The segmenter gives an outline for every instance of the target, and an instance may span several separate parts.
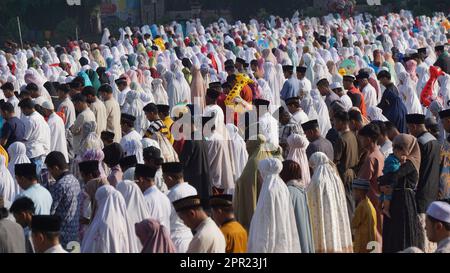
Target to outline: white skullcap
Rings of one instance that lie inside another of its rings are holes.
[[[340,82],[334,82],[330,85],[330,89],[333,89],[342,88],[342,86]]]
[[[54,107],[52,102],[46,100],[46,101],[43,102],[41,106],[43,108],[49,110],[54,110]]]
[[[432,203],[431,203],[427,210],[426,214],[431,217],[438,220],[446,223],[450,223],[450,204],[440,201],[436,201]]]

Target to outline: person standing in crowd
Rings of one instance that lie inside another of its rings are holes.
[[[218,195],[210,197],[210,206],[212,209],[212,218],[220,228],[225,238],[226,244],[226,253],[245,253],[247,250],[247,233],[245,229],[235,220],[232,199],[232,195],[223,194],[225,195]]]
[[[173,202],[173,205],[179,217],[195,234],[187,249],[187,253],[225,253],[226,249],[226,243],[224,235],[215,223],[206,213],[203,209],[201,204],[201,200],[199,196],[189,196]]]
[[[441,165],[439,191],[439,199],[445,199],[450,198],[450,137],[448,137],[445,142],[442,146],[441,153]],[[444,129],[448,133],[450,133],[450,109],[439,112],[440,119]]]
[[[56,151],[61,152],[64,156],[67,163],[69,163],[69,158],[67,146],[66,134],[63,121],[61,117],[54,112],[54,107],[52,102],[44,101],[41,107],[45,118],[47,118],[47,122],[50,129],[51,134],[50,145],[50,151]]]
[[[426,238],[425,227],[426,210],[432,202],[438,199],[439,187],[440,159],[440,154],[441,146],[435,137],[429,133],[425,126],[425,116],[421,114],[411,114],[406,116],[408,131],[417,138],[420,149],[421,158],[419,174],[419,180],[416,189],[416,199],[417,209],[422,227],[425,248],[425,252],[431,252],[432,244],[431,246]]]
[[[50,129],[47,123],[43,117],[35,110],[34,104],[31,99],[24,99],[18,104],[24,116],[27,116],[23,119],[25,126],[25,131],[23,139],[27,148],[27,156],[36,166],[38,175],[42,174],[41,173],[42,165],[44,164],[45,156],[50,152],[51,144],[50,145],[51,138],[51,134]]]
[[[436,63],[435,61],[434,66],[440,67],[445,73],[450,74],[450,58],[448,50],[445,49],[446,46],[441,44],[435,46],[435,51],[437,58]]]
[[[308,116],[307,115],[302,109],[300,106],[300,98],[298,97],[294,97],[292,98],[288,98],[285,102],[289,112],[291,115],[291,123],[295,123],[300,129],[302,124],[308,122],[309,120]]]
[[[52,197],[48,190],[42,186],[38,182],[38,178],[37,174],[36,165],[32,163],[26,163],[24,164],[16,164],[15,169],[15,175],[20,188],[24,191],[19,194],[18,198],[23,197],[28,197],[33,201],[35,208],[34,215],[49,215],[53,201]]]
[[[392,173],[384,174],[380,179],[380,184],[384,184],[389,183],[392,190],[392,197],[390,204],[389,216],[383,217],[383,253],[388,253],[397,252],[413,246],[423,249],[423,242],[420,242],[421,234],[420,232],[421,228],[418,218],[415,191],[419,178],[420,161],[421,159],[420,150],[417,139],[411,135],[401,134],[394,139],[393,148],[395,157],[399,160],[401,165],[398,171]]]
[[[155,184],[155,180],[156,169],[146,166],[147,165],[137,164],[135,171],[135,180],[137,184],[140,188],[143,194],[149,208],[151,217],[157,220],[170,231],[171,227],[170,222],[171,209],[171,205],[170,201],[167,196],[158,189]]]
[[[437,243],[437,248],[435,253],[450,253],[450,203],[447,201],[437,201],[432,203],[431,203],[427,210],[426,215],[426,231],[428,240],[432,242]]]
[[[124,153],[122,147],[117,143],[113,143],[108,145],[103,149],[103,152],[105,156],[103,162],[107,165],[110,170],[110,173],[107,178],[108,182],[113,186],[116,187],[117,184],[123,180],[123,172],[120,166],[120,161],[123,157]],[[111,140],[113,139],[112,137]]]
[[[138,163],[143,164],[143,158],[142,143],[141,141],[142,137],[134,128],[134,123],[136,119],[134,116],[128,114],[122,113],[121,118],[121,125],[123,136],[120,143],[124,151],[124,156],[130,156],[135,155],[137,159]]]
[[[27,253],[35,253],[34,248],[32,243],[31,232],[31,224],[32,218],[35,213],[35,206],[33,202],[30,198],[26,197],[20,197],[15,200],[12,204],[9,210],[11,214],[13,214],[15,221],[23,228],[23,232],[25,239],[24,246]]]
[[[7,102],[0,105],[1,113],[2,118],[6,121],[3,125],[1,132],[0,145],[7,149],[8,149],[10,145],[17,141],[23,141],[26,129],[25,124],[23,120],[19,119],[15,113],[15,110],[12,104]]]
[[[291,65],[287,65],[283,66],[283,71],[286,81],[285,81],[280,93],[280,98],[285,101],[286,100],[293,97],[297,96],[300,88],[299,83],[299,81],[296,76],[293,72],[293,66]]]
[[[352,219],[355,207],[355,201],[352,192],[352,183],[356,175],[359,159],[358,143],[356,137],[349,127],[349,118],[347,112],[339,112],[334,114],[334,123],[335,129],[340,133],[334,148],[334,162],[344,185],[347,203],[347,207],[350,221]]]
[[[370,188],[368,193],[368,197],[377,210],[377,229],[379,234],[377,234],[377,241],[380,241],[382,228],[382,214],[379,200],[380,192],[378,186],[378,179],[382,174],[385,159],[383,155],[380,151],[377,143],[379,136],[379,128],[373,124],[368,124],[359,131],[358,136],[360,137],[362,146],[366,153],[356,177],[363,180],[368,180],[370,183]]]
[[[163,163],[162,168],[164,181],[170,191],[166,195],[172,203],[180,199],[190,196],[197,195],[197,190],[187,182],[184,181],[183,174],[183,164],[176,162]],[[171,238],[176,247],[178,253],[186,253],[193,236],[191,231],[182,221],[178,216],[173,206],[171,207],[170,222],[170,232]]]
[[[353,241],[353,248],[355,253],[368,253],[370,249],[370,243],[376,241],[377,231],[377,222],[376,211],[367,195],[370,188],[370,182],[367,180],[356,179],[352,181],[353,195],[355,200],[356,206],[355,212],[351,222],[351,226],[353,231],[354,240]]]
[[[3,91],[4,96],[6,99],[6,101],[4,102],[10,103],[13,107],[14,111],[13,111],[17,117],[20,117],[21,115],[21,111],[19,105],[19,101],[14,92],[14,85],[10,82],[6,82],[1,86],[1,90]]]
[[[114,142],[119,143],[122,137],[122,133],[120,124],[121,114],[120,108],[119,104],[113,95],[113,91],[112,87],[108,84],[104,84],[99,88],[98,93],[102,98],[104,102],[106,113],[106,131],[114,133]]]
[[[73,135],[73,148],[75,156],[81,156],[82,150],[82,142],[83,138],[87,135],[86,128],[85,124],[90,123],[96,123],[96,119],[94,113],[89,109],[86,98],[83,94],[78,94],[74,96],[73,95],[72,99],[75,109],[78,114],[76,119],[74,123],[70,128],[70,130]]]
[[[32,236],[33,244],[37,253],[68,253],[64,249],[60,243],[59,239],[60,235],[60,220],[58,216],[48,215],[37,215],[33,216],[31,224],[32,228]]]
[[[391,74],[387,71],[383,70],[378,73],[378,79],[382,85],[386,88],[384,92],[378,107],[383,110],[383,114],[389,121],[393,122],[396,127],[400,133],[406,133],[406,122],[405,117],[407,113],[407,109],[399,95],[397,88],[391,80]]]
[[[17,223],[8,218],[9,215],[8,210],[5,206],[5,202],[3,197],[0,197],[0,254],[7,253],[26,253],[25,244],[25,238],[23,228]]]
[[[339,96],[330,89],[330,85],[328,80],[325,78],[321,79],[317,82],[317,88],[319,91],[321,95],[325,97],[325,102],[328,108],[329,109],[334,101],[340,100]]]
[[[368,109],[371,107],[377,106],[378,103],[376,90],[375,89],[369,82],[370,75],[366,71],[360,70],[356,78],[359,82],[359,86],[363,95],[366,109]]]
[[[307,138],[310,143],[306,151],[308,158],[309,158],[316,152],[322,152],[326,154],[330,160],[334,160],[334,150],[332,145],[330,141],[322,137],[319,129],[319,125],[317,120],[312,120],[302,124],[302,128]]]
[[[45,163],[51,176],[55,179],[56,182],[51,184],[49,188],[53,200],[51,208],[50,214],[59,217],[60,223],[60,229],[57,230],[60,232],[60,241],[63,247],[66,248],[69,242],[79,242],[79,228],[81,191],[79,182],[69,171],[69,167],[65,159],[65,156],[60,152],[54,151],[47,156]]]
[[[86,100],[89,105],[89,107],[94,114],[95,116],[97,126],[95,131],[97,135],[100,135],[102,131],[106,130],[107,126],[107,118],[105,105],[97,98],[97,92],[95,88],[91,86],[88,86],[83,89],[82,93],[86,98]]]
[[[280,177],[286,184],[290,193],[290,198],[293,205],[300,245],[301,249],[301,253],[314,253],[314,244],[312,236],[312,229],[311,225],[307,193],[307,186],[302,177],[303,168],[310,168],[307,166],[300,166],[297,162],[290,160],[283,161],[283,168],[280,174]]]
[[[358,108],[363,116],[367,116],[367,111],[365,98],[363,93],[354,85],[356,78],[354,75],[344,75],[343,78],[343,86],[346,91],[347,89],[347,94],[351,99],[353,103],[353,106]]]
[[[377,143],[380,149],[380,151],[384,156],[386,159],[393,151],[392,146],[392,142],[388,137],[387,130],[386,126],[384,122],[379,120],[375,120],[370,123],[377,125],[380,131],[380,135]]]

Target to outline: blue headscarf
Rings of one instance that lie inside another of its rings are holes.
[[[395,125],[400,133],[407,133],[406,122],[406,117],[407,111],[406,107],[399,96],[397,88],[392,84],[387,87],[383,94],[380,104],[377,106],[384,112],[382,112],[385,117]]]

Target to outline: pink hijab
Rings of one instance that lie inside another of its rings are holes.
[[[135,228],[136,234],[143,246],[141,253],[176,253],[176,249],[175,246],[171,240],[169,235],[165,227],[160,224],[157,220],[148,219],[135,224]]]
[[[417,66],[417,62],[414,60],[410,60],[406,62],[406,70],[410,76],[410,77],[416,84],[418,81],[418,79],[416,71]]]
[[[298,134],[292,134],[288,137],[287,142],[289,146],[289,153],[286,159],[291,160],[296,162],[300,165],[301,169],[302,179],[305,185],[305,186],[309,185],[311,179],[310,174],[307,155],[306,150],[309,144],[308,140],[305,136]]]

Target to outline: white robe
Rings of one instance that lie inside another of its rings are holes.
[[[54,112],[49,116],[49,117],[47,122],[51,132],[50,147],[51,151],[57,151],[62,153],[66,159],[66,162],[69,163],[68,150],[67,146],[66,133],[64,125],[64,123],[61,117],[59,116]]]
[[[378,102],[377,101],[377,94],[375,89],[369,82],[362,90],[362,95],[363,93],[366,107],[367,110],[370,106],[377,106]]]
[[[308,203],[310,211],[311,224],[315,248],[316,253],[343,252],[352,252],[352,238],[345,196],[345,192],[343,184],[336,170],[331,164],[327,156],[324,153],[318,152],[310,156],[309,165],[315,170],[310,183],[307,189]]]
[[[266,137],[267,143],[268,144],[273,145],[272,150],[278,148],[279,144],[279,138],[278,121],[268,112],[264,113],[259,119],[259,129],[260,133],[264,135]]]
[[[11,175],[15,182],[16,192],[17,194],[21,192],[21,189],[16,180],[15,175],[15,165],[18,164],[30,163],[29,159],[26,155],[26,145],[21,142],[14,142],[14,143],[10,145],[8,149],[8,153],[10,156],[9,160],[8,169]]]
[[[186,253],[188,249],[190,243],[193,237],[193,235],[190,229],[184,223],[179,217],[172,204],[171,209],[170,219],[170,223],[171,231],[170,229],[171,238],[173,242],[177,249],[177,253]],[[196,189],[186,182],[179,184],[172,187],[167,194],[170,201],[172,203],[178,200],[186,197],[191,196],[197,195]]]
[[[398,77],[401,82],[401,83],[398,87],[399,94],[403,101],[409,114],[423,114],[423,109],[418,97],[417,96],[416,91],[416,87],[412,80],[407,72],[401,72]]]
[[[188,247],[187,253],[225,253],[226,247],[226,242],[223,234],[219,228],[212,219],[208,217],[195,229],[196,233]]]
[[[131,223],[127,217],[127,208],[123,196],[110,185],[106,185],[99,188],[96,193],[95,196],[98,206],[93,219],[84,236],[81,246],[81,253],[132,253],[137,248],[135,247],[133,237]]]
[[[246,143],[243,138],[239,134],[239,129],[233,124],[227,124],[226,126],[230,139],[229,143],[231,147],[231,151],[233,155],[233,160],[232,162],[234,166],[234,182],[240,177],[247,162],[249,156],[246,147]]]
[[[142,138],[140,134],[139,134],[134,130],[132,130],[132,131],[122,137],[120,144],[124,150],[125,156],[130,156],[135,155],[139,164],[143,164],[144,160],[143,159],[143,154],[142,141],[141,143]]]
[[[166,227],[169,232],[171,228],[170,219],[172,205],[168,197],[164,194],[154,185],[146,190],[143,194],[148,206],[150,213],[151,218],[159,221],[162,225]]]
[[[290,197],[289,191],[286,185],[279,176],[282,169],[282,163],[279,159],[269,158],[260,162],[258,168],[264,180],[258,200],[256,209],[253,215],[250,226],[248,244],[248,253],[301,253],[300,244],[295,218],[294,209]]]
[[[207,149],[208,160],[209,168],[209,172],[211,180],[211,184],[217,188],[224,189],[226,193],[232,193],[234,190],[233,163],[232,164],[229,142],[220,135],[215,131],[214,131],[210,138],[205,141]]]
[[[9,171],[6,167],[6,160],[4,156],[0,155],[0,197],[4,198],[6,201],[12,203],[15,199],[18,194],[16,183],[11,175]]]
[[[117,184],[116,189],[121,193],[124,198],[126,205],[128,218],[130,222],[134,236],[132,236],[136,243],[137,248],[135,252],[136,254],[142,250],[142,244],[135,232],[135,224],[143,221],[150,218],[150,212],[145,199],[138,185],[132,181],[126,180]]]

